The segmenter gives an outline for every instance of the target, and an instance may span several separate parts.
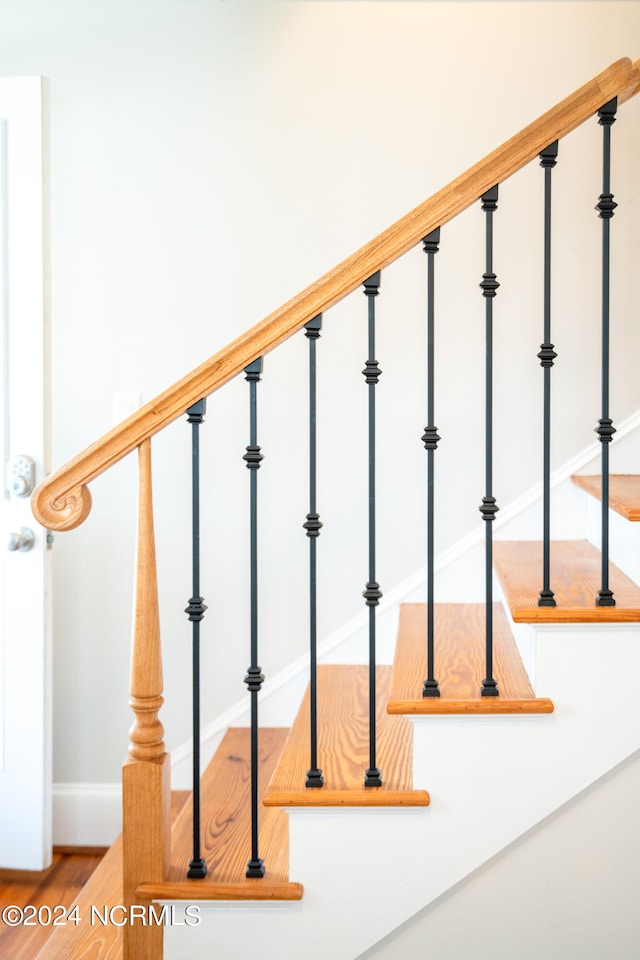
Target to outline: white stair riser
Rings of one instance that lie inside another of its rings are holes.
[[[356,957],[380,939],[640,748],[640,724],[636,707],[640,700],[640,630],[636,625],[539,627],[535,631],[537,691],[554,699],[557,711],[548,717],[422,718],[415,721],[414,784],[431,790],[432,806],[422,811],[307,810],[291,812],[291,878],[305,882],[305,895],[301,904],[269,907],[218,905],[205,909],[197,932],[167,931],[168,960],[192,960],[204,946],[229,960],[246,956],[247,943],[238,936],[242,909],[246,910],[251,939],[260,940],[262,957],[286,960]]]
[[[636,582],[640,582],[640,524],[636,522],[631,522],[615,511],[610,509],[608,513],[609,519],[609,555],[611,561]],[[587,537],[599,550],[601,547],[601,529],[602,517],[601,502],[593,497],[585,493],[588,502],[587,509]]]
[[[262,960],[326,960],[352,960],[566,803],[640,748],[640,625],[531,626],[519,624],[512,628],[536,693],[553,699],[556,709],[552,716],[526,717],[422,718],[414,720],[414,786],[429,789],[433,803],[425,810],[299,810],[290,812],[290,878],[305,883],[304,900],[294,904],[202,904],[200,926],[167,928],[165,936],[165,960],[195,960],[208,953],[229,960],[245,960],[251,944],[259,944]],[[479,538],[470,536],[464,549],[452,551],[437,573],[436,592],[439,602],[483,600],[484,549]],[[581,539],[598,524],[587,516],[597,514],[597,504],[564,478],[552,493],[552,536],[557,539]],[[541,499],[529,495],[525,506],[495,525],[497,538],[541,539]],[[618,546],[618,522],[612,521],[612,559],[640,581],[640,566],[630,566],[633,550]],[[342,652],[333,649],[330,660],[355,660],[362,627],[348,633]],[[418,575],[401,600],[424,601],[423,578]],[[502,594],[496,581],[496,600]]]

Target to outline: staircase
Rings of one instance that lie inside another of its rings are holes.
[[[640,517],[640,477],[607,475],[605,500],[622,524],[591,518],[585,505],[584,540],[535,541],[541,523],[516,517],[517,539],[507,539],[509,523],[494,535],[490,475],[482,510],[497,587],[488,574],[483,604],[468,594],[464,555],[448,572],[449,588],[435,572],[432,545],[427,573],[427,601],[400,605],[394,665],[375,662],[375,540],[370,541],[370,573],[364,596],[370,615],[370,664],[315,664],[317,649],[311,645],[311,684],[290,730],[257,727],[257,699],[262,683],[253,642],[247,681],[252,700],[251,729],[229,729],[193,797],[171,796],[161,720],[162,678],[151,481],[150,437],[187,410],[196,438],[200,401],[244,370],[251,389],[252,437],[245,458],[254,485],[260,460],[254,409],[262,355],[305,326],[312,355],[322,312],[364,283],[371,331],[380,270],[422,239],[432,267],[440,227],[480,197],[490,212],[494,186],[617,97],[618,105],[640,90],[640,64],[621,60],[313,285],[48,478],[33,495],[34,514],[45,526],[59,530],[77,527],[92,509],[87,483],[137,447],[140,466],[137,584],[130,700],[135,719],[123,775],[124,833],[80,898],[83,911],[96,901],[143,907],[170,905],[169,923],[112,924],[95,931],[60,928],[37,959],[187,960],[209,954],[229,960],[246,956],[249,936],[263,954],[284,960],[327,955],[354,960],[640,748],[640,729],[634,709],[640,685],[640,569],[634,524]],[[602,496],[600,478],[575,476],[572,491],[586,503]],[[611,561],[604,564],[616,605],[595,604],[602,587],[601,532]],[[545,554],[549,554],[555,606],[538,604]],[[304,786],[310,764],[310,716],[323,785]],[[306,522],[314,570],[317,527],[311,466],[312,503]],[[489,252],[483,290],[489,319],[495,288]],[[372,411],[378,372],[372,351],[365,368]],[[190,618],[196,626],[204,613],[195,573]],[[439,438],[431,425],[422,437],[431,463]],[[265,865],[264,876],[245,876],[248,856],[258,870],[257,850]],[[201,880],[185,876],[199,858],[208,868]],[[426,676],[437,680],[438,696],[422,695]],[[199,857],[194,851],[193,821],[200,810]],[[364,770],[372,780],[379,769],[381,786],[363,784]],[[548,505],[549,472],[540,501]],[[374,473],[370,472],[370,503],[375,501]],[[616,682],[594,681],[601,671]]]

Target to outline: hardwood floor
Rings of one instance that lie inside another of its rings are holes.
[[[105,851],[98,849],[71,853],[67,850],[54,851],[52,866],[42,871],[0,870],[0,911],[9,906],[15,906],[23,910],[28,906],[36,907],[31,921],[34,925],[21,925],[13,927],[0,920],[0,956],[17,960],[32,960],[55,928],[48,924],[49,911],[43,910],[40,915],[42,923],[38,923],[37,909],[41,907],[53,908],[59,905],[68,909],[101,860]],[[62,911],[58,911],[57,916],[62,917]]]

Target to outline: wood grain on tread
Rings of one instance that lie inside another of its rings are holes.
[[[377,697],[377,764],[382,773],[383,787],[364,788],[364,774],[369,765],[368,670],[366,666],[323,665],[318,668],[318,762],[324,776],[324,786],[320,788],[305,788],[306,773],[309,767],[309,690],[305,695],[285,748],[264,799],[266,806],[426,806],[430,800],[426,790],[412,790],[412,755],[413,735],[410,723],[402,717],[390,717],[385,710],[391,679],[392,667],[378,667],[376,673]]]
[[[599,607],[595,605],[595,599],[600,588],[601,553],[587,541],[551,541],[551,589],[555,592],[556,607],[537,607],[537,601],[542,579],[542,543],[527,541],[495,541],[493,548],[494,566],[502,585],[514,622],[562,623],[640,622],[640,588],[614,565],[610,564],[609,583],[616,600],[616,607]]]
[[[634,522],[640,522],[640,476],[623,474],[612,474],[609,478],[609,506],[628,520]],[[601,476],[574,475],[572,479],[573,483],[583,489],[597,499],[601,499]]]
[[[496,697],[481,697],[481,684],[485,674],[485,604],[435,604],[434,631],[434,671],[441,693],[440,698],[423,698],[422,685],[427,674],[426,653],[426,604],[401,604],[392,689],[387,709],[391,714],[467,714],[546,713],[553,712],[553,703],[546,698],[535,697],[501,605],[496,603],[493,608],[493,665],[500,695]]]
[[[289,845],[287,816],[282,810],[259,808],[259,854],[265,863],[266,873],[263,879],[246,879],[245,872],[251,853],[250,782],[250,732],[248,728],[230,728],[201,780],[201,853],[207,864],[207,874],[203,880],[187,880],[187,871],[192,855],[192,800],[188,800],[172,832],[171,864],[165,882],[140,884],[137,894],[145,899],[216,900],[289,900],[302,898],[302,885],[289,882]],[[287,729],[261,729],[259,736],[259,800],[263,793],[284,746],[288,733]]]

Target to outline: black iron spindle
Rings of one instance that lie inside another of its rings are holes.
[[[489,190],[481,197],[482,208],[486,215],[486,269],[480,284],[485,301],[486,332],[485,349],[485,492],[480,509],[483,519],[486,523],[485,558],[485,574],[486,590],[485,595],[486,665],[486,675],[482,683],[482,696],[498,696],[499,692],[496,680],[493,676],[493,629],[492,608],[493,604],[492,573],[492,523],[499,508],[492,493],[493,447],[493,300],[499,287],[493,268],[493,214],[497,208],[498,194],[498,184]]]
[[[200,788],[200,624],[207,608],[200,593],[200,557],[199,428],[203,421],[206,410],[206,400],[202,399],[187,410],[188,423],[192,426],[192,595],[185,611],[192,626],[192,712],[193,758],[193,857],[189,865],[187,876],[193,879],[202,879],[207,873],[206,863],[201,855]]]
[[[434,387],[435,369],[434,297],[435,277],[435,254],[439,251],[440,227],[423,239],[423,246],[428,258],[427,265],[427,416],[428,424],[422,438],[427,453],[427,676],[423,684],[423,697],[438,698],[440,694],[438,682],[435,677],[434,654],[434,454],[440,439],[434,421],[435,391]]]
[[[602,222],[602,416],[596,429],[601,445],[602,460],[601,519],[602,542],[601,547],[601,587],[596,598],[596,606],[616,606],[613,592],[609,586],[609,446],[616,431],[609,414],[610,340],[610,223],[616,207],[610,187],[611,157],[611,131],[617,109],[617,98],[613,98],[598,111],[599,121],[603,128],[603,189],[596,207]]]
[[[322,324],[322,313],[304,325],[309,343],[309,512],[303,525],[309,539],[310,561],[310,599],[309,606],[310,628],[310,767],[307,772],[306,787],[313,788],[322,787],[324,782],[322,772],[318,765],[317,708],[317,542],[322,526],[317,509],[316,441],[317,423],[316,398],[316,342],[319,338]]]
[[[259,820],[258,787],[258,694],[265,679],[258,661],[258,560],[257,537],[257,472],[263,458],[260,447],[257,443],[257,387],[262,371],[262,358],[260,357],[246,367],[244,371],[250,388],[250,442],[243,457],[250,472],[250,610],[251,664],[244,679],[251,696],[251,825],[252,847],[251,858],[247,863],[246,877],[251,878],[259,878],[264,876],[265,871],[264,862],[259,856],[259,840],[258,836]]]
[[[378,295],[380,284],[380,270],[364,281],[364,292],[368,300],[368,357],[363,372],[368,388],[368,461],[369,577],[363,596],[369,609],[369,742],[370,751],[369,766],[366,772],[364,782],[365,787],[374,787],[382,785],[381,771],[376,767],[376,609],[382,596],[380,587],[376,580],[376,518],[375,451],[376,426],[375,411],[375,389],[381,373],[378,363],[375,359],[375,299]]]
[[[540,153],[540,163],[544,170],[544,325],[543,342],[538,356],[544,373],[543,398],[543,582],[537,604],[542,607],[555,607],[556,603],[554,593],[550,585],[550,469],[551,421],[551,369],[557,356],[551,338],[551,173],[556,164],[558,152],[558,141],[557,140]]]

